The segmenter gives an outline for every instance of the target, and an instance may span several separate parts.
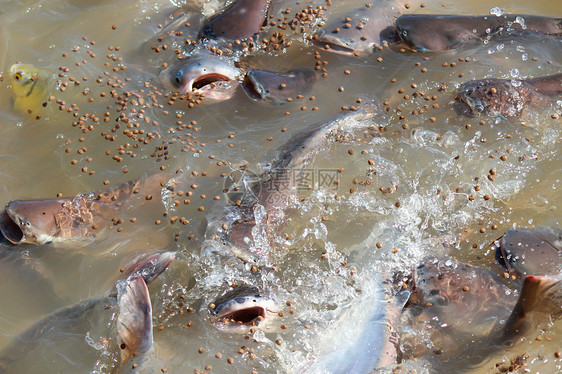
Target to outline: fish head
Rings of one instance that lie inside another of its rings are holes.
[[[29,64],[22,64],[18,63],[12,65],[10,69],[10,78],[13,90],[16,96],[20,96],[24,97],[28,96],[31,92],[35,82],[39,79],[42,71],[38,68],[33,65]]]
[[[396,21],[396,31],[402,42],[412,49],[420,51],[444,51],[452,48],[451,39],[442,31],[443,21],[438,17],[427,18],[422,15],[402,15]]]
[[[562,251],[562,229],[555,227],[547,227],[530,230],[524,229],[513,229],[508,231],[500,238],[495,242],[496,246],[496,258],[500,264],[506,271],[515,276],[523,278],[530,275],[544,275],[557,274],[562,271],[561,261]]]
[[[7,204],[0,220],[0,230],[6,239],[15,244],[25,243],[40,244],[51,242],[57,231],[56,214],[59,212],[64,201],[57,199],[52,199],[48,200],[20,200],[12,201]]]
[[[224,332],[231,333],[242,334],[246,333],[252,328],[268,331],[272,328],[271,323],[277,314],[275,302],[262,295],[258,288],[252,286],[242,285],[227,291],[215,300],[209,309],[211,316],[211,321],[215,327]]]
[[[470,117],[481,116],[497,116],[506,111],[510,103],[503,97],[507,97],[506,91],[510,88],[504,87],[504,83],[499,80],[487,79],[482,80],[478,80],[466,82],[460,87],[456,96],[455,95],[457,113]]]
[[[174,91],[179,91],[182,95],[196,90],[199,94],[204,94],[206,99],[210,99],[214,101],[221,101],[229,99],[234,93],[239,84],[237,80],[241,74],[238,69],[228,62],[218,58],[203,58],[176,65],[161,71],[159,77],[162,83],[168,88]]]
[[[314,45],[320,48],[326,49],[334,53],[345,55],[351,55],[359,49],[357,40],[349,35],[338,35],[338,33],[332,32],[327,31],[326,29],[322,29],[315,33],[312,40]]]

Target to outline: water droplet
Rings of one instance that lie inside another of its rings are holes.
[[[514,68],[510,69],[510,76],[513,78],[515,78],[519,76],[519,74],[520,74],[518,69],[517,68]]]
[[[520,16],[517,16],[514,22],[520,24],[522,29],[524,30],[528,27],[526,27],[524,18]]]
[[[505,8],[495,7],[490,10],[490,14],[494,15],[499,17],[505,13]]]

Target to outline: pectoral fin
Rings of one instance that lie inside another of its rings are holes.
[[[532,312],[537,312],[549,314],[556,319],[562,317],[562,273],[555,276],[526,276],[520,296],[504,328],[504,338],[510,338],[522,334],[528,329],[530,324],[529,317]]]

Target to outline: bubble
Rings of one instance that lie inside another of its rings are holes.
[[[490,10],[490,14],[494,15],[499,17],[505,13],[505,8],[495,7]]]
[[[528,55],[527,53],[523,53],[522,55],[522,59],[523,61],[527,61],[528,59]]]
[[[520,24],[522,29],[524,30],[528,27],[526,27],[524,18],[520,16],[517,16],[514,22]]]
[[[508,72],[510,72],[510,76],[513,78],[517,78],[519,75],[520,74],[518,69],[517,68],[513,68]]]

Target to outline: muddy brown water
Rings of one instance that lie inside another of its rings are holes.
[[[286,33],[292,45],[283,51],[256,52],[244,59],[250,67],[281,71],[316,65],[315,52],[319,52],[327,74],[303,97],[280,107],[252,101],[240,90],[228,102],[190,107],[180,100],[170,105],[166,90],[154,77],[161,63],[178,61],[170,50],[156,57],[144,43],[152,39],[179,1],[55,1],[5,1],[0,4],[0,117],[0,203],[22,198],[52,198],[96,190],[162,170],[177,179],[178,189],[192,193],[185,205],[187,195],[148,199],[141,196],[115,216],[124,222],[101,233],[94,242],[56,246],[0,246],[0,349],[9,345],[22,331],[59,308],[105,294],[116,282],[120,268],[137,255],[156,249],[179,251],[178,261],[151,288],[155,320],[156,361],[153,367],[167,367],[170,372],[191,372],[213,366],[212,372],[293,372],[314,353],[323,352],[319,331],[331,326],[328,320],[360,296],[362,273],[374,270],[384,272],[406,269],[427,254],[450,254],[465,262],[497,269],[489,244],[510,227],[561,226],[561,103],[554,103],[526,117],[506,119],[458,117],[450,104],[456,88],[465,81],[482,78],[526,78],[561,73],[562,61],[561,41],[530,36],[492,41],[482,45],[441,53],[402,53],[387,49],[358,56],[334,55],[310,46],[300,33]],[[304,127],[341,111],[342,106],[358,106],[358,99],[388,108],[372,120],[370,131],[355,133],[348,142],[336,143],[310,166],[315,188],[299,190],[299,200],[286,209],[284,226],[266,245],[268,270],[256,275],[225,255],[218,264],[205,251],[205,224],[222,212],[224,177],[233,170],[227,164],[248,163],[250,170],[259,171],[277,148]],[[211,327],[204,308],[229,282],[254,281],[264,286],[274,284],[275,296],[285,312],[285,330],[272,334],[259,334],[248,340],[239,336],[223,335]],[[62,66],[69,70],[62,79],[69,84],[61,98],[100,120],[86,119],[84,129],[73,125],[77,117],[51,102],[39,120],[13,112],[8,68],[15,62],[28,62],[58,75]],[[498,351],[464,370],[476,373],[494,373],[523,352],[529,356],[523,369],[546,374],[561,371],[560,322],[542,321],[541,330],[533,331],[512,348]],[[560,5],[551,1],[460,1],[412,3],[404,13],[487,14],[496,6],[510,13],[562,16]],[[84,363],[83,372],[106,372],[116,359],[116,349],[100,343],[116,330],[104,329],[90,343],[72,353],[74,362],[93,355],[95,364]],[[113,131],[120,112],[110,90],[135,92],[138,96],[125,115],[141,132],[132,138],[123,133],[126,123]],[[403,362],[406,371],[438,372],[447,359],[431,353]],[[195,19],[210,14],[225,1],[187,1]],[[307,2],[277,1],[272,9],[276,17],[289,7],[291,16]],[[353,2],[335,0],[325,13],[328,18],[340,16]],[[42,363],[30,361],[19,365],[21,372],[34,372]],[[339,184],[319,185],[321,174],[339,178]],[[431,342],[423,339],[427,331],[417,326],[414,331],[431,352]],[[190,224],[171,223],[171,217],[185,217]],[[160,107],[152,105],[151,91],[156,91]],[[125,84],[125,88],[109,87],[108,83]],[[187,330],[182,327],[190,321],[195,324]],[[189,304],[195,312],[183,312]]]

